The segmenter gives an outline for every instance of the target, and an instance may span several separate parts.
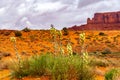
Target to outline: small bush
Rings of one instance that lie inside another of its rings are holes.
[[[30,29],[27,27],[22,30],[22,31],[26,32],[30,32]]]
[[[11,56],[11,53],[5,52],[0,52],[0,59],[3,59],[1,58]]]
[[[105,74],[105,80],[119,80],[120,78],[120,69],[113,69],[109,71]]]
[[[68,35],[69,33],[67,28],[65,26],[63,29],[63,35]]]
[[[109,63],[103,60],[98,60],[94,59],[96,60],[91,60],[90,65],[92,66],[105,67],[109,66]]]
[[[105,43],[111,43],[111,41],[107,40],[106,39]]]
[[[87,36],[86,39],[91,39],[91,36]]]
[[[9,31],[8,31],[4,32],[5,37],[6,36],[8,36],[12,33]]]
[[[100,53],[105,54],[111,54],[112,53],[110,49],[108,48],[106,48]]]
[[[99,35],[102,36],[106,36],[106,34],[102,32],[100,32]]]
[[[19,31],[15,31],[14,33],[16,37],[18,37],[22,36],[22,33]]]
[[[8,63],[9,62],[5,61],[0,60],[0,70],[8,69]]]
[[[35,41],[36,40],[36,36],[34,35],[30,35],[29,37],[31,42]]]
[[[3,56],[6,57],[11,56],[11,53],[5,52],[4,51]]]

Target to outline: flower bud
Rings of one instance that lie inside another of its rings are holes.
[[[10,37],[10,41],[12,42],[16,42],[16,37]]]

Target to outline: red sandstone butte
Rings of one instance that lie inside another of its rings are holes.
[[[71,28],[68,29],[73,30],[120,30],[120,11],[118,12],[114,12],[100,13],[95,13],[93,18],[92,19],[88,18],[87,20],[87,24],[79,26],[75,26],[77,25],[71,27]]]

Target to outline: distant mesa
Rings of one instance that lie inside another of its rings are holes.
[[[79,26],[76,26],[76,25],[69,28],[71,30],[120,30],[120,11],[118,12],[114,12],[100,13],[95,13],[93,18],[92,19],[88,18],[87,20],[87,24]]]

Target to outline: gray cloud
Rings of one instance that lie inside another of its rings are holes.
[[[50,24],[54,24],[55,25],[57,29],[61,29],[64,27],[68,27],[74,25],[78,25],[86,23],[86,19],[89,17],[92,18],[94,14],[94,13],[98,12],[102,12],[119,11],[120,9],[120,4],[119,6],[120,0],[6,0],[0,0],[0,29],[21,29],[27,26],[31,28],[42,29],[49,29]]]
[[[79,8],[87,6],[93,4],[103,1],[105,0],[79,0],[78,8],[79,6]]]

